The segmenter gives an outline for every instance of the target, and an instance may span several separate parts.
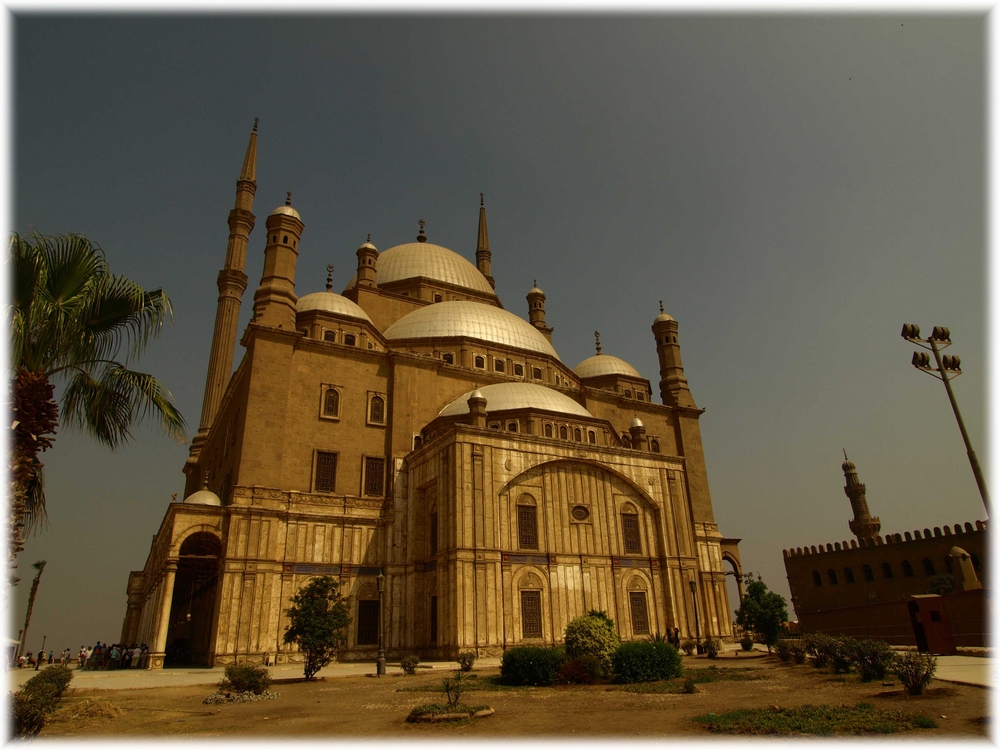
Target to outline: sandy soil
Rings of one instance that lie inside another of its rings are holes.
[[[759,681],[723,681],[699,685],[697,694],[635,694],[606,685],[476,691],[463,695],[463,703],[489,705],[497,711],[492,717],[453,724],[408,724],[404,718],[418,704],[443,702],[440,687],[443,671],[378,679],[356,676],[273,684],[278,699],[244,704],[205,705],[201,701],[212,691],[208,686],[163,688],[123,691],[68,690],[59,710],[42,733],[42,737],[154,736],[178,738],[289,737],[361,737],[392,736],[397,738],[549,736],[554,737],[587,737],[591,736],[644,737],[698,736],[719,739],[690,718],[702,714],[744,708],[811,704],[852,705],[863,700],[881,708],[902,710],[934,718],[939,728],[905,733],[920,738],[939,736],[982,738],[988,735],[988,693],[987,689],[933,681],[924,697],[907,697],[898,684],[860,683],[856,675],[840,676],[807,665],[783,664],[775,657],[715,660],[719,666],[754,668],[767,678]],[[94,701],[111,703],[117,716],[72,717],[84,706],[93,709]],[[712,663],[703,658],[685,657],[686,668],[704,668]],[[494,668],[475,672],[482,677],[498,672]],[[399,691],[418,686],[429,688],[427,692]]]

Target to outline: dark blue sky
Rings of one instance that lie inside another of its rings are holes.
[[[229,208],[253,119],[259,116],[258,226],[290,189],[305,223],[296,280],[299,295],[323,289],[326,264],[335,264],[335,289],[342,289],[357,265],[354,251],[369,233],[380,250],[414,239],[422,217],[429,239],[474,260],[479,193],[486,195],[496,288],[507,309],[527,318],[525,295],[535,279],[545,291],[554,347],[571,368],[593,352],[593,330],[601,331],[603,351],[628,360],[656,385],[658,374],[651,325],[659,299],[678,321],[686,374],[699,407],[715,513],[723,534],[741,538],[742,563],[787,597],[781,548],[845,540],[850,536],[840,463],[846,447],[886,533],[986,517],[942,386],[909,367],[911,347],[898,336],[903,322],[949,326],[966,373],[954,386],[977,450],[985,458],[985,15],[506,15],[71,16],[20,14],[13,22],[13,221],[16,232],[82,232],[105,248],[114,271],[168,291],[176,319],[140,362],[168,384],[194,433],[199,419]],[[131,447],[113,455],[64,429],[45,458],[50,524],[24,551],[14,619],[22,621],[31,561],[48,559],[27,648],[71,646],[120,636],[128,571],[141,568],[172,492],[182,492],[185,448],[143,426]],[[244,323],[262,267],[263,234],[251,235]]]

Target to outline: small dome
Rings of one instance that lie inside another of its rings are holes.
[[[376,260],[377,281],[379,285],[414,278],[422,277],[495,296],[495,292],[486,279],[470,261],[450,249],[427,242],[413,242],[392,247],[382,252]],[[356,274],[347,285],[347,289],[353,288],[356,283]]]
[[[654,323],[667,322],[676,320],[671,316],[662,312],[654,319]]]
[[[640,428],[644,427],[644,423],[637,417],[634,417],[630,424],[630,428]]]
[[[628,363],[621,359],[610,355],[600,354],[587,358],[574,368],[574,373],[582,379],[613,375],[621,375],[634,378],[641,378],[640,373]]]
[[[529,290],[528,295],[537,294],[541,294],[539,295],[545,296],[543,291],[539,288],[536,286],[534,286]]]
[[[477,389],[472,392],[469,396],[469,400],[476,398],[477,399],[484,399],[484,397],[481,390],[477,388]]]
[[[487,399],[490,413],[526,408],[532,408],[582,417],[593,418],[588,410],[568,396],[542,385],[527,383],[499,383],[476,389],[482,397]],[[467,402],[476,391],[464,393],[441,410],[437,416],[451,416],[469,414],[469,408]]]
[[[301,221],[300,214],[293,208],[289,205],[282,205],[271,212],[270,216],[279,215],[287,215],[292,217]]]
[[[324,311],[348,317],[365,320],[370,323],[372,322],[368,315],[362,308],[352,301],[336,293],[324,291],[309,294],[299,298],[296,304],[297,314],[309,311]]]
[[[200,489],[183,500],[185,504],[196,504],[212,506],[221,506],[222,502],[216,494],[207,489]]]
[[[842,471],[846,473],[856,471],[856,467],[854,463],[848,460],[842,464]]]
[[[953,546],[947,555],[950,557],[957,557],[961,558],[963,557],[967,558],[970,557],[969,553],[965,550],[957,546]]]
[[[358,247],[358,251],[364,249],[373,251],[378,252],[376,248],[371,242],[367,241]]]

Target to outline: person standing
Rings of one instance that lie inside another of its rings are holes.
[[[40,666],[43,662],[46,656],[44,650],[40,650],[36,658],[35,663],[35,671],[38,671]]]

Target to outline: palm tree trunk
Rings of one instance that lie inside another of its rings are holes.
[[[33,564],[33,567],[38,571],[33,581],[29,596],[24,627],[22,635],[22,638],[17,656],[24,652],[24,647],[27,640],[28,629],[35,599],[43,571],[47,563],[44,559]]]

